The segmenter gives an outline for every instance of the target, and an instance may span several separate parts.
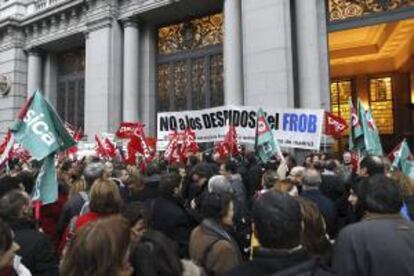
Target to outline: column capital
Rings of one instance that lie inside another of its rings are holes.
[[[124,28],[131,27],[138,28],[139,26],[139,20],[137,18],[133,18],[129,17],[130,18],[127,18],[123,20],[122,21]]]
[[[40,56],[42,53],[41,49],[37,48],[31,48],[27,50],[28,55],[31,56]]]

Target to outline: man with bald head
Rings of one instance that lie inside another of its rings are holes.
[[[301,196],[302,196],[312,201],[317,205],[325,220],[327,228],[327,232],[330,236],[332,238],[336,235],[336,223],[337,215],[336,210],[334,204],[332,200],[322,194],[320,187],[322,180],[320,173],[315,169],[310,168],[305,171],[302,183],[302,187],[303,185]]]

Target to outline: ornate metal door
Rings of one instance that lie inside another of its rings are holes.
[[[83,49],[79,49],[72,51],[63,53],[58,56],[59,71],[58,82],[57,105],[57,111],[61,118],[77,128],[84,128],[85,84],[85,78],[84,67],[85,53]]]
[[[158,32],[158,84],[157,111],[166,111],[193,110],[222,105],[224,101],[223,96],[223,57],[222,53],[223,31],[223,18],[221,14],[218,14],[197,19],[187,22],[160,28]]]

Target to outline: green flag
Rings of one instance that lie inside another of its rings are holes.
[[[396,157],[393,162],[392,167],[394,169],[400,169],[404,174],[412,179],[414,179],[414,162],[410,159],[411,153],[407,143],[405,138],[401,144],[399,151]]]
[[[364,149],[363,130],[361,124],[360,116],[361,116],[359,111],[361,104],[358,98],[358,109],[355,109],[352,103],[352,100],[350,99],[350,111],[351,116],[350,118],[349,139],[349,149],[352,150],[357,150],[361,151]]]
[[[18,121],[13,124],[10,128],[16,142],[22,144],[23,147],[29,151],[34,159],[41,160],[48,156],[52,153],[65,150],[76,144],[71,136],[64,127],[62,122],[54,110],[43,97],[40,91],[38,89],[32,96],[19,114]]]
[[[265,114],[262,108],[260,108],[257,113],[256,137],[256,147],[257,153],[259,157],[262,161],[264,163],[268,162],[273,155],[277,153],[281,155],[281,151],[278,142],[274,138],[272,131],[269,126],[266,120]]]
[[[32,197],[33,201],[40,200],[42,203],[44,205],[52,203],[56,201],[58,197],[58,185],[57,180],[54,160],[55,154],[53,153],[46,157],[43,161],[37,178],[35,184]]]
[[[369,108],[366,112],[363,108],[361,104],[360,106],[361,106],[359,111],[362,124],[364,140],[365,148],[365,152],[370,155],[377,155],[382,156],[383,152],[381,143],[377,127],[376,126],[370,109]]]
[[[41,92],[38,89],[27,102],[18,115],[18,119],[10,128],[16,142],[21,144],[23,148],[29,151],[33,158],[42,162],[41,168],[37,178],[33,193],[33,200],[39,200],[44,204],[48,204],[57,200],[58,186],[56,178],[56,173],[54,163],[54,156],[56,152],[62,151],[68,149],[76,144],[70,134],[68,133],[59,117],[55,111],[42,96]]]

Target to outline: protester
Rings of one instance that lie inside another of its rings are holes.
[[[89,195],[88,193],[91,187],[95,180],[104,177],[104,165],[99,162],[92,162],[86,166],[83,172],[83,177],[85,181],[86,185],[86,190],[80,192],[73,196],[70,200],[66,202],[64,206],[57,226],[57,236],[61,237],[72,218],[80,214],[82,209],[89,201]]]
[[[11,275],[24,276],[32,276],[31,272],[21,263],[20,258],[16,253],[19,251],[20,247],[14,240],[14,235],[11,229],[4,221],[0,220],[0,275],[4,275],[7,276]]]
[[[22,263],[35,275],[57,275],[58,271],[58,260],[54,252],[53,246],[47,236],[36,229],[36,225],[34,221],[30,216],[31,210],[31,201],[28,194],[20,190],[14,190],[3,196],[0,200],[0,217],[9,224],[15,235],[15,241],[19,244],[20,248],[16,253],[22,257]]]
[[[364,157],[360,163],[359,165],[358,174],[361,177],[367,177],[372,176],[376,174],[385,174],[385,169],[384,162],[381,157],[377,156],[369,155],[365,157]]]
[[[100,218],[120,213],[122,202],[117,185],[111,180],[107,179],[97,179],[92,186],[90,193],[90,202],[88,208],[90,210],[83,215],[73,217],[66,230],[61,242],[60,250],[63,250],[68,242],[71,243],[75,238],[76,234],[80,228],[87,224]]]
[[[278,174],[272,170],[268,170],[263,174],[261,183],[263,188],[262,189],[258,191],[258,196],[269,191],[274,188],[279,179]]]
[[[321,259],[325,264],[329,265],[331,261],[331,244],[326,232],[326,224],[323,217],[316,204],[309,200],[300,196],[295,199],[299,202],[303,219],[304,228],[301,236],[302,244],[307,251],[313,256],[321,258]]]
[[[310,256],[306,251],[301,242],[302,229],[302,217],[300,205],[294,198],[286,194],[271,191],[258,198],[254,204],[252,213],[255,233],[261,246],[253,252],[253,259],[247,263],[243,264],[231,271],[230,275],[240,276],[247,275],[330,275],[330,272],[321,265],[317,259]]]
[[[194,262],[205,270],[210,275],[225,275],[226,272],[241,264],[242,258],[238,245],[225,228],[231,227],[233,223],[233,202],[230,196],[223,193],[209,193],[204,198],[202,205],[202,211],[204,219],[200,225],[195,228],[191,234],[190,241],[189,250],[191,258]]]
[[[306,169],[303,180],[303,189],[301,195],[315,203],[318,207],[323,216],[327,226],[327,233],[331,236],[329,237],[334,237],[336,233],[336,221],[337,217],[336,210],[334,204],[330,199],[323,195],[319,188],[322,181],[320,173],[315,169]]]
[[[291,179],[286,179],[278,181],[277,180],[276,184],[273,189],[276,191],[284,193],[287,193],[292,196],[298,196],[298,190],[294,183]]]
[[[130,230],[127,220],[115,216],[101,219],[86,225],[80,230],[74,241],[69,247],[67,253],[63,259],[60,270],[60,276],[105,276],[109,275],[124,276],[132,275],[133,269],[128,260],[130,238],[129,234]]]
[[[159,185],[160,197],[149,202],[149,211],[153,222],[152,227],[155,230],[159,231],[177,243],[179,247],[181,257],[188,257],[188,247],[191,230],[194,223],[184,207],[184,203],[180,193],[181,180],[182,180],[180,176],[176,174],[167,174],[162,177]]]
[[[414,223],[406,220],[401,217],[400,212],[402,205],[402,194],[396,182],[382,174],[377,174],[364,180],[361,184],[360,200],[363,208],[366,213],[361,222],[349,225],[340,232],[335,244],[333,258],[333,267],[338,275],[373,275],[377,276],[386,275],[411,275],[414,270]]]
[[[227,158],[226,162],[220,165],[220,174],[226,177],[228,180],[234,192],[234,198],[238,203],[239,204],[243,206],[247,206],[247,201],[246,190],[243,183],[241,176],[238,172],[238,167],[235,161],[236,160],[228,159]]]
[[[197,276],[200,272],[198,268],[190,261],[184,259],[180,260],[177,244],[161,233],[150,229],[150,223],[149,212],[141,202],[133,202],[124,207],[122,212],[122,216],[128,219],[131,231],[131,247],[130,262],[134,269],[134,275],[138,276],[171,275]]]

